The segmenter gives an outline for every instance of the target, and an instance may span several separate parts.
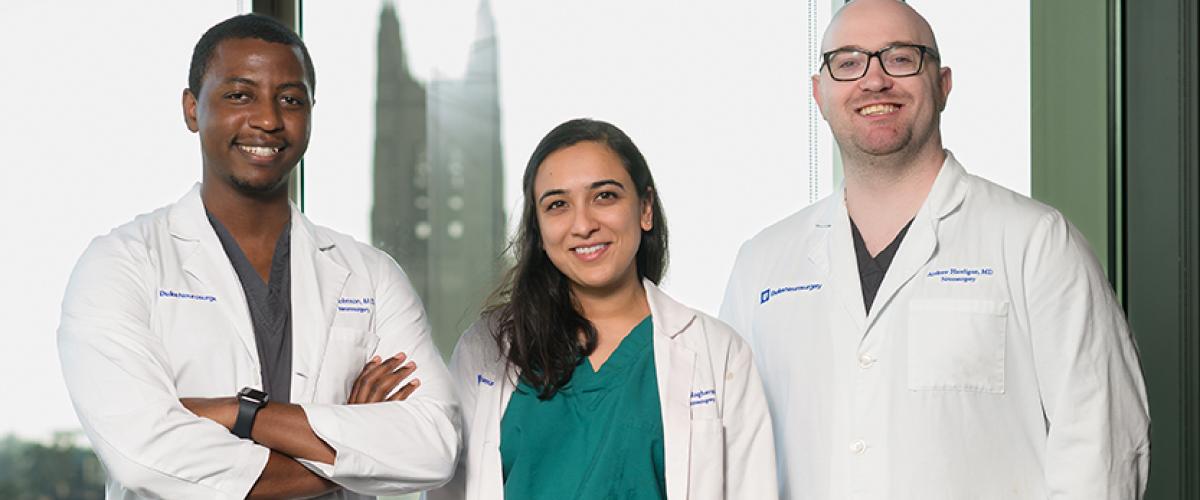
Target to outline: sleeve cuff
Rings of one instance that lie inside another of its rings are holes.
[[[303,465],[315,473],[327,479],[333,480],[338,462],[342,461],[344,454],[350,452],[339,445],[340,440],[336,438],[340,435],[339,421],[333,414],[333,409],[326,405],[301,403],[299,405],[306,415],[309,425],[315,434],[333,449],[336,454],[333,465],[317,461],[303,459],[297,460]]]
[[[255,445],[246,453],[231,467],[232,475],[219,486],[221,490],[233,493],[232,498],[246,498],[263,473],[270,456],[270,449],[259,445]]]

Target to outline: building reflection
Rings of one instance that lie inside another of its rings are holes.
[[[397,12],[390,2],[382,7],[379,32],[373,203],[371,221],[372,243],[393,256],[406,271],[425,304],[438,346],[447,357],[461,332],[477,317],[478,311],[503,270],[506,227],[503,200],[503,174],[497,82],[497,61],[495,29],[489,1],[483,0],[478,9],[475,35],[466,71],[461,79],[434,78],[425,85],[415,79],[409,70]]]

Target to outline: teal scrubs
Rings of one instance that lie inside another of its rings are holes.
[[[575,368],[571,381],[549,400],[538,400],[538,392],[522,379],[513,394],[502,419],[500,447],[506,499],[666,499],[662,422],[653,350],[651,317],[647,317],[626,336],[598,372],[594,371],[589,360],[583,357]]]

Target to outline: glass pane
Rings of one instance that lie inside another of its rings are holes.
[[[5,178],[0,184],[0,221],[8,237],[0,248],[0,316],[5,317],[4,348],[0,350],[0,379],[5,380],[0,415],[0,436],[14,434],[16,438],[0,443],[0,455],[11,462],[0,465],[0,475],[32,467],[35,475],[47,462],[20,462],[42,452],[74,462],[76,456],[63,450],[70,439],[59,436],[58,445],[45,448],[56,431],[77,431],[79,427],[61,378],[55,338],[61,300],[70,271],[89,241],[138,215],[175,201],[201,178],[198,139],[185,128],[180,105],[193,45],[207,27],[239,12],[241,1],[226,0],[213,2],[2,2],[0,11],[0,63],[5,76],[0,83],[0,137],[5,138],[0,153]],[[79,470],[55,469],[46,476],[0,477],[5,486],[39,488],[0,491],[0,498],[87,498],[96,491],[55,490],[58,478],[73,489]],[[102,472],[93,469],[91,479],[103,481]],[[73,444],[88,445],[80,435]]]
[[[473,321],[506,262],[497,258],[519,216],[521,175],[528,157],[545,132],[569,118],[590,117],[609,121],[628,132],[649,160],[670,225],[673,260],[664,287],[683,302],[715,314],[739,244],[760,229],[829,192],[834,184],[826,130],[809,98],[808,77],[818,65],[816,42],[806,28],[827,23],[829,1],[770,1],[749,9],[737,2],[710,0],[677,4],[632,1],[402,2],[304,2],[304,33],[320,75],[312,144],[305,159],[305,211],[315,220],[387,249],[409,273],[426,303],[440,347],[447,356],[456,338]]]

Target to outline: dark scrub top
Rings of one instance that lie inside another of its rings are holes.
[[[626,336],[597,373],[585,356],[580,360],[569,383],[547,401],[537,399],[538,391],[521,379],[502,417],[500,447],[506,499],[630,499],[666,499],[662,419],[653,350],[651,317],[647,317]]]
[[[292,367],[292,338],[290,280],[290,222],[285,226],[276,243],[268,283],[264,282],[227,228],[209,212],[205,212],[236,272],[244,291],[252,321],[264,390],[272,401],[290,403],[290,387]]]
[[[852,218],[850,221],[854,243],[865,309],[869,313],[875,297],[887,271],[907,231],[912,223],[912,219],[901,229],[893,241],[873,258],[867,249],[863,238]]]

